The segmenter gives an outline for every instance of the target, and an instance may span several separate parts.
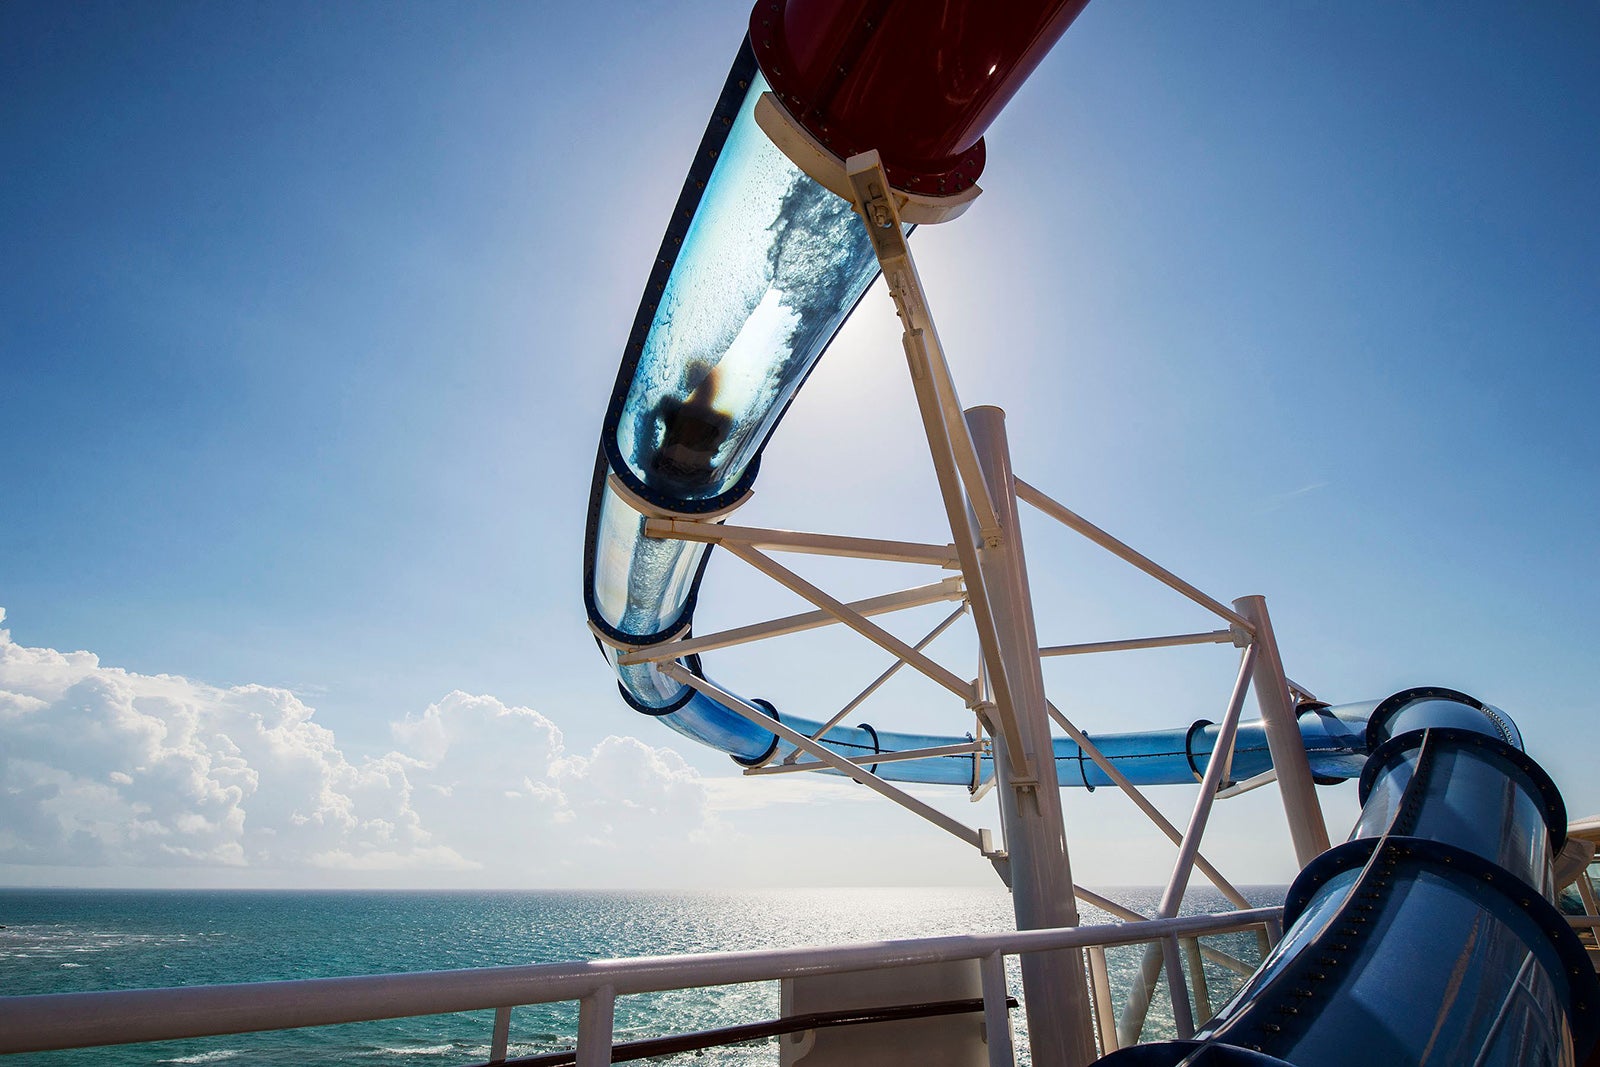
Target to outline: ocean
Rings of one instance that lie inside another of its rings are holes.
[[[556,892],[144,891],[0,889],[0,992],[8,995],[239,982],[540,963],[583,959],[845,943],[1003,929],[1013,926],[1009,897],[999,889],[944,888],[799,889],[714,892]],[[482,1062],[488,1055],[493,1013],[481,1012],[303,1030],[7,1057],[4,1067],[121,1067],[136,1064],[281,1064],[350,1063],[368,1067],[428,1067]],[[616,1009],[617,1041],[777,1018],[779,1012],[776,982],[621,998]],[[524,1006],[513,1011],[510,1055],[529,1055],[573,1047],[578,1022],[575,1004]],[[700,1066],[776,1064],[776,1042],[755,1043],[652,1061]],[[1140,951],[1136,946],[1107,953],[1119,1003],[1137,967]],[[1160,893],[1157,889],[1110,890],[1111,895],[1148,914]],[[1227,935],[1212,942],[1254,963],[1255,943],[1251,935]],[[1230,972],[1207,963],[1214,1006],[1238,980]],[[1145,1039],[1171,1026],[1164,992],[1157,994]],[[1184,912],[1221,909],[1221,897],[1205,889],[1191,893]],[[1281,903],[1282,886],[1245,890],[1256,904]],[[1104,915],[1085,907],[1084,923],[1109,921]],[[1020,994],[1020,980],[1012,960],[1012,993]]]

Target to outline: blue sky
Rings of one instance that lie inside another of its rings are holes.
[[[498,728],[528,730],[529,786],[561,794],[528,824],[576,867],[503,866],[467,828],[503,817],[490,795],[421,815],[410,863],[336,866],[337,841],[257,863],[116,848],[0,855],[0,882],[290,884],[640,884],[639,842],[666,840],[661,881],[790,882],[983,881],[993,876],[967,851],[844,783],[739,782],[725,758],[693,747],[625,709],[584,625],[579,586],[583,509],[602,409],[657,241],[746,18],[742,5],[11,5],[0,8],[0,243],[0,597],[13,643],[11,691],[56,708],[161,689],[215,733],[265,686],[273,713],[317,724],[322,785],[398,754],[442,775],[429,730],[449,708],[483,728],[451,749],[468,766]],[[918,232],[915,247],[965,401],[1007,407],[1018,473],[1221,597],[1267,595],[1291,675],[1333,701],[1379,697],[1408,684],[1451,684],[1510,710],[1577,815],[1600,809],[1587,737],[1600,678],[1600,438],[1592,421],[1600,368],[1600,12],[1577,4],[1099,3],[1091,5],[990,132],[986,193],[963,220]],[[744,522],[934,540],[942,536],[887,299],[874,290],[778,433]],[[1093,732],[1219,718],[1233,664],[1226,651],[1202,649],[1046,667],[1051,694]],[[1053,643],[1205,627],[1209,620],[1039,523],[1027,529],[1043,639]],[[808,711],[843,700],[884,665],[837,634],[717,666],[738,687]],[[1153,881],[1170,857],[1113,796],[1067,797],[1081,881]],[[1287,848],[1267,790],[1226,807],[1214,838],[1248,881],[1285,878]],[[730,559],[713,561],[702,628],[788,608]],[[846,840],[878,846],[845,870],[798,870],[797,850]],[[64,744],[49,771],[62,797],[91,780],[88,757]],[[923,724],[923,689],[888,692],[880,724]],[[182,790],[140,800],[156,820],[184,815]],[[1354,812],[1348,787],[1326,794],[1336,837]],[[91,650],[98,663],[50,667],[49,650]],[[606,792],[607,766],[655,799]],[[841,570],[828,576],[875,593],[896,585]],[[184,766],[219,764],[214,738]],[[992,826],[959,795],[948,808]]]

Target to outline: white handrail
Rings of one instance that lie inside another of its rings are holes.
[[[605,1010],[615,996],[991,957],[1031,952],[1137,943],[1165,937],[1223,933],[1280,921],[1277,907],[1085,927],[959,935],[860,944],[603,960],[463,970],[169,988],[0,997],[0,1054],[200,1037],[390,1019],[574,1000]],[[610,1010],[582,1013],[607,1034],[579,1035],[580,1048],[609,1042]]]

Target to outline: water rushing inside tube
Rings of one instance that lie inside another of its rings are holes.
[[[868,241],[849,204],[798,170],[754,123],[754,105],[768,84],[757,74],[742,105],[659,302],[632,385],[615,430],[618,448],[635,477],[667,498],[688,501],[710,499],[731,489],[750,465],[789,400],[879,269]]]
[[[706,548],[704,544],[645,537],[644,530],[646,518],[607,485],[602,492],[594,574],[594,601],[604,621],[615,629],[636,637],[651,637],[677,622],[692,589],[693,579]]]

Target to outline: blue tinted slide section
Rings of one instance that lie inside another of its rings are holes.
[[[607,410],[593,478],[586,534],[584,592],[588,618],[616,672],[624,701],[679,733],[751,765],[789,754],[774,733],[647,664],[618,665],[620,649],[656,645],[688,634],[709,546],[644,536],[651,515],[708,516],[735,507],[754,483],[762,448],[827,346],[878,274],[876,259],[850,205],[799,171],[754,123],[754,104],[767,88],[746,42],[741,48],[702,139],[646,285]],[[1195,782],[1205,772],[1217,727],[1203,722],[1164,731],[1096,736],[1096,745],[1136,784]],[[1365,707],[1303,716],[1302,733],[1316,773],[1331,780],[1355,775],[1365,754]],[[877,764],[877,773],[892,780],[974,787],[993,775],[987,756],[960,755]],[[965,738],[896,733],[860,724],[835,726],[820,741],[849,758],[956,744]],[[1241,780],[1271,768],[1261,724],[1245,723],[1239,730],[1231,777]],[[1060,781],[1092,788],[1112,783],[1070,740],[1056,743]],[[751,700],[796,730],[815,736],[822,723]],[[700,675],[699,658],[689,657],[682,665]]]

